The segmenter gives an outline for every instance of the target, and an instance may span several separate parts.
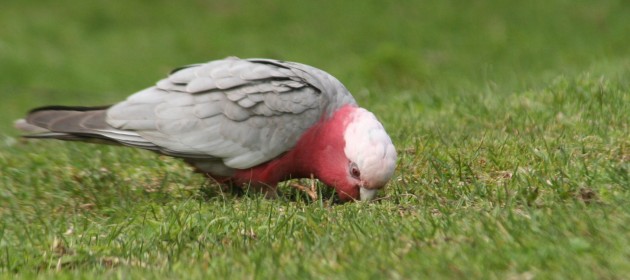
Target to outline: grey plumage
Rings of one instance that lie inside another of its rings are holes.
[[[176,69],[166,78],[151,87],[134,94],[122,102],[109,107],[82,108],[78,107],[46,107],[34,110],[24,119],[15,124],[18,128],[34,133],[26,137],[88,141],[95,138],[101,141],[152,150],[160,153],[183,158],[203,171],[222,176],[228,176],[236,169],[245,169],[266,162],[291,149],[306,130],[319,120],[346,104],[355,104],[354,99],[340,82],[325,72],[303,64],[263,59],[248,59],[229,58],[202,64],[191,65]]]

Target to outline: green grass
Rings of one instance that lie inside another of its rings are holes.
[[[625,1],[432,1],[398,1],[396,5],[377,1],[264,1],[256,5],[242,1],[135,1],[4,1],[0,10],[0,203],[0,277],[113,278],[319,278],[399,279],[420,278],[536,279],[625,278],[630,272],[630,29],[630,5]],[[327,199],[331,191],[322,190],[325,199],[313,202],[285,186],[283,197],[271,201],[254,194],[240,197],[225,194],[177,160],[125,148],[53,141],[26,141],[19,138],[11,123],[33,107],[50,104],[93,105],[113,103],[157,81],[176,66],[230,56],[271,57],[302,62],[325,69],[344,82],[362,106],[372,111],[384,122],[400,154],[395,177],[377,202],[334,205]]]

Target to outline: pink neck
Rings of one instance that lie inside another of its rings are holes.
[[[346,105],[335,112],[332,117],[323,120],[317,123],[304,133],[293,149],[270,161],[255,167],[245,170],[239,170],[233,177],[238,184],[247,183],[261,184],[274,186],[281,181],[294,178],[309,178],[311,174],[318,178],[327,177],[339,169],[339,165],[345,166],[348,163],[344,153],[345,142],[343,134],[347,123],[347,116],[357,108],[351,105]],[[334,182],[323,182],[330,185]]]

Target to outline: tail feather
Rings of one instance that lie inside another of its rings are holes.
[[[209,155],[174,151],[157,145],[140,136],[136,131],[120,129],[110,126],[107,122],[107,107],[76,107],[50,106],[35,109],[29,112],[25,118],[17,120],[14,125],[18,129],[26,133],[21,137],[40,139],[54,139],[68,141],[78,141],[91,143],[121,145],[129,146],[148,150],[165,155],[182,158],[201,172],[214,174],[219,177],[224,176],[228,177],[233,175],[234,169],[225,166],[220,158],[216,158]]]
[[[26,122],[52,131],[75,132],[85,132],[86,129],[103,129],[109,127],[105,121],[106,110],[110,106],[94,107],[82,107],[60,106],[47,106],[34,109],[29,112],[26,118]]]
[[[133,132],[122,131],[112,127],[106,122],[106,110],[110,106],[92,107],[48,106],[31,110],[26,117],[15,122],[15,127],[20,130],[27,133],[24,138],[56,139],[70,141],[78,141],[135,146],[150,149],[152,145]]]
[[[19,130],[26,133],[32,134],[45,133],[50,132],[50,130],[29,123],[24,119],[19,119],[15,121],[14,126]]]

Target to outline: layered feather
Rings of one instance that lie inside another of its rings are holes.
[[[51,138],[86,141],[93,139],[110,143],[132,146],[155,151],[164,154],[183,158],[202,171],[222,176],[229,176],[236,169],[246,169],[268,161],[291,149],[307,129],[320,120],[328,117],[339,108],[348,104],[355,104],[354,99],[341,83],[330,75],[318,69],[302,64],[272,60],[228,58],[207,63],[187,66],[175,70],[166,78],[151,87],[132,95],[124,101],[109,107],[45,107],[34,110],[22,121],[17,124],[19,128],[35,133],[28,137]]]

